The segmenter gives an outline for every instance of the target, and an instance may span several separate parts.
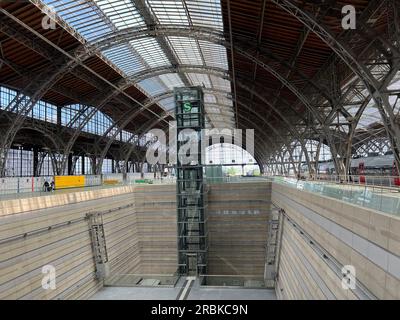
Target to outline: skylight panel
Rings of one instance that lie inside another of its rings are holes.
[[[208,75],[204,74],[194,73],[187,73],[187,76],[191,82],[193,86],[204,86],[207,88],[212,88],[211,83],[209,78]]]
[[[164,84],[170,89],[168,90],[173,90],[174,87],[183,87],[184,85],[184,84],[181,79],[177,74],[173,73],[169,73],[169,74],[160,75],[159,77]]]
[[[231,91],[231,86],[230,81],[214,75],[210,75],[210,78],[214,89],[221,90],[229,92]]]
[[[226,50],[223,46],[205,41],[200,41],[199,39],[199,44],[201,48],[202,53],[207,66],[211,66],[221,68],[227,70],[228,70],[228,63]]]
[[[140,87],[152,96],[154,96],[166,92],[167,90],[166,86],[162,83],[158,77],[154,77],[152,78],[143,80],[138,83],[139,87]]]
[[[128,75],[131,75],[137,72],[145,69],[145,65],[143,63],[129,47],[128,45],[124,44],[106,50],[102,52],[104,55],[106,57],[112,62],[120,69]]]
[[[210,115],[210,118],[211,120],[220,122],[224,120],[223,119],[221,116],[217,115]]]
[[[234,116],[232,108],[229,109],[225,108],[221,108],[220,110],[221,114],[225,116],[230,117],[230,118]]]
[[[363,113],[360,118],[359,125],[361,127],[367,127],[373,123],[381,122],[381,118],[379,112],[376,107],[372,106],[371,107],[367,107]]]
[[[190,38],[184,37],[167,37],[172,47],[181,63],[182,64],[199,65],[203,65],[203,61],[201,55],[201,53],[195,40]]]
[[[83,27],[79,26],[75,28],[86,40],[90,41],[94,39],[98,38],[108,33],[112,30],[109,26],[105,25],[104,22],[100,21],[92,24],[82,23]]]
[[[399,74],[397,74],[393,81],[391,83],[388,87],[388,90],[398,90],[400,89],[400,85]]]
[[[206,104],[205,109],[207,113],[221,113],[220,109],[217,107],[211,106],[207,106]]]
[[[219,30],[223,30],[223,25],[221,9],[220,0],[197,0],[195,1],[186,1],[190,17],[193,25],[210,27],[215,28]]]
[[[217,99],[218,99],[218,104],[220,105],[233,106],[233,101],[230,99],[224,96],[220,95],[219,95]]]
[[[182,1],[160,0],[147,0],[147,3],[151,8],[156,17],[160,24],[166,24],[189,25],[189,21]]]
[[[105,15],[119,30],[131,27],[146,25],[142,17],[134,5],[132,1],[128,0],[93,0],[99,7]]]
[[[207,92],[204,96],[204,103],[211,103],[216,104],[217,102],[216,97],[214,95],[210,94],[207,94]]]
[[[139,39],[129,42],[133,48],[142,58],[150,67],[170,66],[170,63],[164,52],[156,40],[152,38],[143,38]]]
[[[170,98],[163,99],[158,103],[163,107],[168,111],[169,111],[173,110],[175,106],[175,102],[174,97],[168,97]]]
[[[107,24],[102,17],[101,13],[95,11],[92,2],[88,2],[61,0],[56,1],[44,1],[48,6],[56,11],[59,16],[63,19],[72,27],[88,40],[95,38],[112,31],[111,25]]]

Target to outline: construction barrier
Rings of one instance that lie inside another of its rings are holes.
[[[84,187],[85,185],[85,176],[55,176],[55,181],[54,179],[56,189],[62,189],[71,188]]]
[[[115,184],[122,184],[124,183],[123,174],[121,173],[112,173],[110,174],[103,174],[103,184],[109,185],[110,184],[114,185]]]
[[[104,180],[103,183],[105,185],[115,185],[120,184],[120,181],[116,179],[106,179],[108,180]]]

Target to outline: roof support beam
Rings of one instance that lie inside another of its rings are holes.
[[[312,31],[335,52],[358,77],[363,83],[378,107],[380,111],[384,125],[393,144],[392,147],[395,155],[397,168],[400,169],[400,157],[399,153],[400,147],[400,126],[396,123],[394,113],[392,107],[389,102],[388,96],[380,91],[387,91],[387,88],[382,88],[382,82],[387,82],[389,74],[394,76],[392,72],[385,76],[384,80],[380,82],[375,78],[367,67],[358,60],[348,43],[336,38],[330,29],[318,21],[312,14],[301,9],[294,3],[288,0],[270,0],[293,16],[301,22]],[[391,67],[397,71],[400,64],[399,57],[396,57],[397,61],[396,65]]]

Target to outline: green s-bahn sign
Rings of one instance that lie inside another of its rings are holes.
[[[186,112],[190,112],[192,108],[191,102],[184,102],[183,105],[183,110]]]

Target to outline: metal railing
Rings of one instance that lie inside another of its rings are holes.
[[[371,185],[354,182],[355,183],[348,183],[338,180],[328,181],[330,180],[314,180],[298,179],[291,177],[276,176],[272,179],[277,183],[283,184],[287,186],[333,198],[346,202],[375,210],[395,215],[400,217],[400,189],[397,187],[384,187],[375,184]]]
[[[356,185],[364,187],[365,186],[375,188],[386,188],[393,189],[400,192],[400,177],[394,176],[386,176],[364,175],[319,175],[311,179],[314,181],[335,183]]]

